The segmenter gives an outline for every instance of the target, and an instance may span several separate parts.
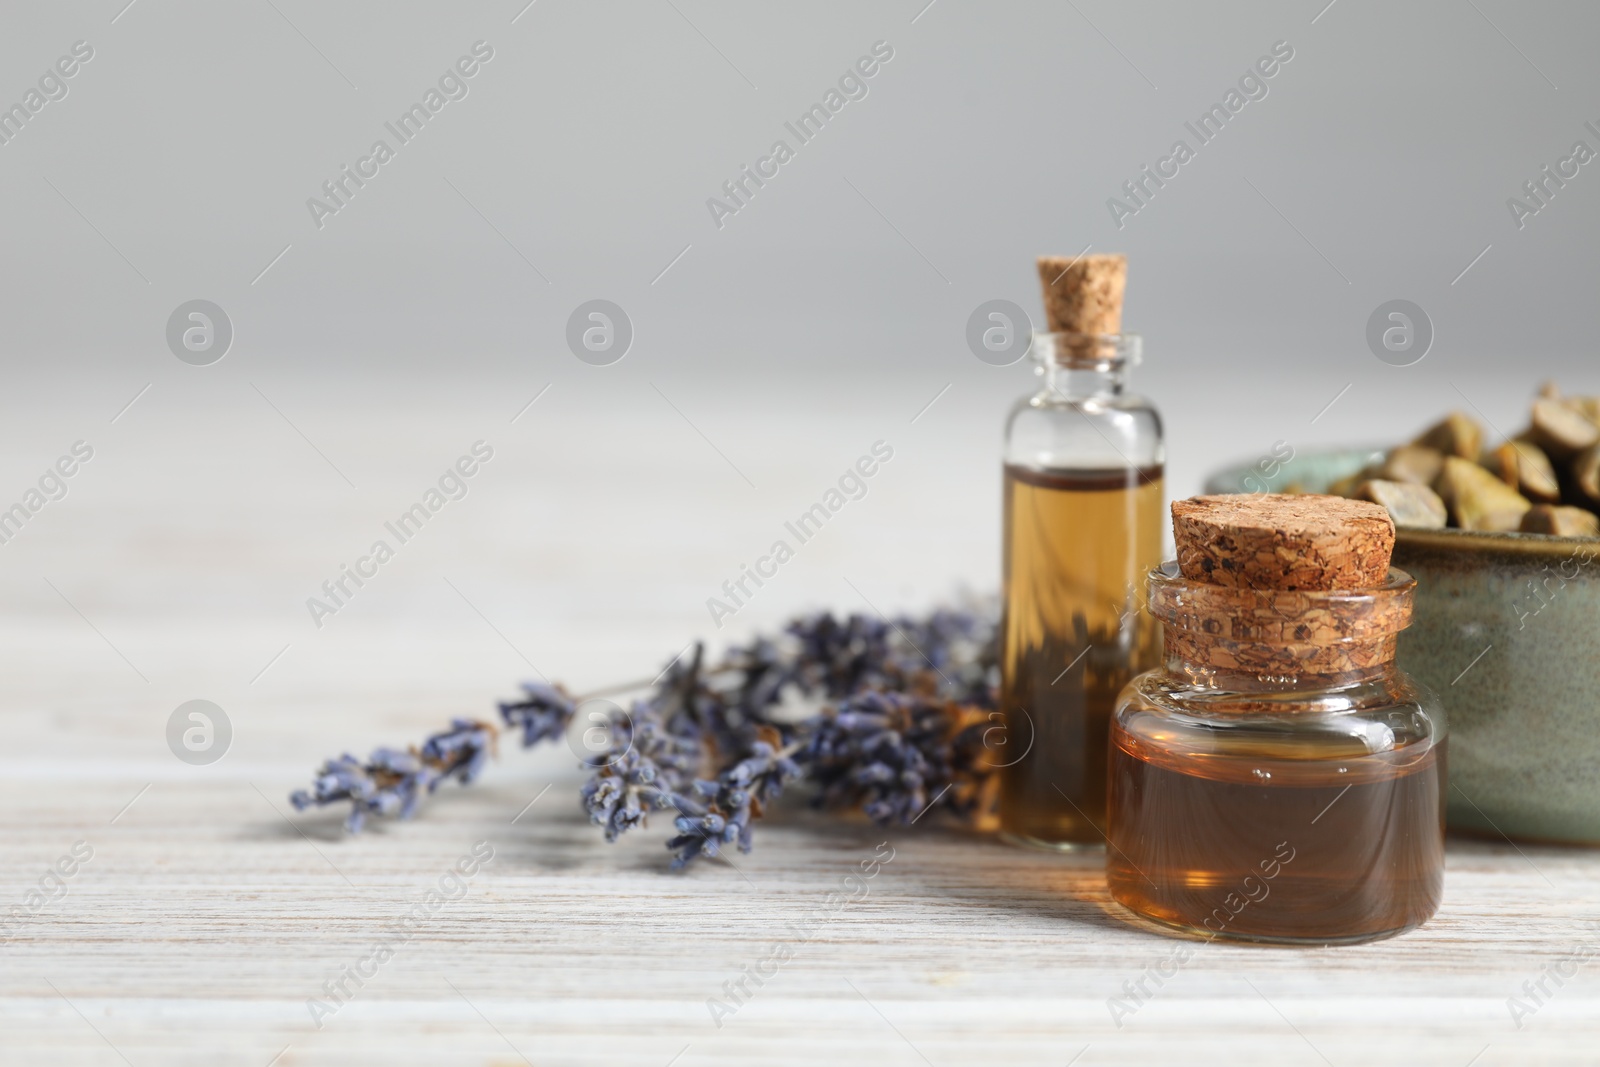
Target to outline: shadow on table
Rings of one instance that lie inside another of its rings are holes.
[[[757,855],[765,849],[782,856],[794,853],[810,866],[837,866],[841,878],[850,874],[859,858],[872,855],[884,842],[894,850],[894,860],[883,865],[878,879],[893,878],[882,891],[943,908],[951,907],[1003,917],[1021,913],[1103,929],[1127,929],[1104,884],[1104,852],[1098,848],[1069,854],[1028,849],[1004,843],[995,835],[934,816],[912,827],[882,827],[856,813],[820,812],[800,804],[784,804],[757,825]],[[761,873],[746,866],[753,878]]]

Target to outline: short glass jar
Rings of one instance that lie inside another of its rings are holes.
[[[1041,388],[1013,405],[1005,429],[1001,651],[1003,744],[991,742],[990,762],[999,771],[1001,836],[1013,843],[1062,850],[1104,845],[1107,727],[1118,693],[1134,676],[1160,662],[1159,630],[1141,608],[1139,590],[1149,570],[1160,562],[1164,525],[1162,424],[1153,404],[1127,390],[1129,370],[1141,360],[1141,340],[1134,334],[1035,333],[1031,347]]]
[[[1414,579],[1393,568],[1383,586],[1365,591],[1288,591],[1227,587],[1185,580],[1170,561],[1149,575],[1149,608],[1165,629],[1166,665],[1135,678],[1123,692],[1110,727],[1108,802],[1108,881],[1114,899],[1144,918],[1193,936],[1285,943],[1354,943],[1415,929],[1435,912],[1443,893],[1446,721],[1438,699],[1394,666],[1396,635],[1410,623]]]

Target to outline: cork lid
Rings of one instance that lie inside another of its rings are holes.
[[[1227,586],[1282,590],[1372,589],[1385,583],[1395,539],[1395,526],[1386,509],[1375,503],[1321,495],[1237,494],[1202,496],[1173,502],[1172,512],[1179,567],[1185,579]]]
[[[1097,254],[1075,257],[1040,256],[1037,261],[1049,331],[1086,335],[1116,334],[1121,332],[1121,313],[1126,284],[1127,259],[1121,254]]]

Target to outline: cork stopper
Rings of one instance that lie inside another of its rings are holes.
[[[1121,333],[1121,314],[1126,282],[1126,256],[1118,254],[1096,254],[1072,258],[1041,255],[1037,261],[1049,331],[1089,335]]]
[[[1395,526],[1385,507],[1370,502],[1316,495],[1255,494],[1202,496],[1171,504],[1178,561],[1184,579],[1234,587],[1280,590],[1356,590],[1376,588],[1386,580],[1395,539]]]

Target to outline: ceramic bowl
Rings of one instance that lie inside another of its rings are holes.
[[[1448,716],[1450,795],[1447,820],[1453,830],[1533,841],[1600,844],[1600,540],[1539,535],[1400,529],[1393,564],[1417,578],[1414,621],[1399,641],[1399,666],[1441,696]],[[1277,491],[1293,486],[1313,493],[1365,466],[1379,451],[1372,449],[1300,454],[1266,475],[1256,466],[1217,471],[1206,483],[1206,493]]]

